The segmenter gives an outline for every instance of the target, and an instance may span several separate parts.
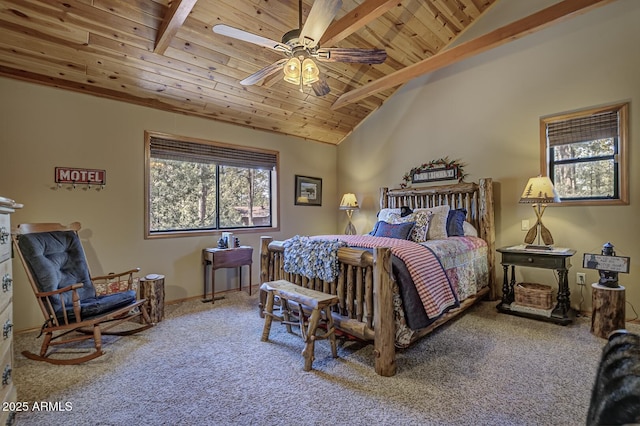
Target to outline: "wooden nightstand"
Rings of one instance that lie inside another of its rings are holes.
[[[515,315],[548,321],[563,325],[571,324],[575,315],[570,306],[570,293],[568,283],[568,270],[571,266],[570,259],[577,251],[566,248],[557,248],[546,250],[527,249],[523,246],[512,246],[496,249],[501,253],[504,276],[503,280],[502,299],[497,308],[500,312]],[[514,288],[516,283],[515,266],[551,269],[556,270],[559,285],[556,305],[549,316],[530,311],[514,310],[511,306],[515,298]],[[509,281],[508,274],[509,265],[511,268],[511,276]]]
[[[243,246],[229,249],[211,248],[203,249],[202,257],[204,268],[204,283],[203,302],[214,302],[225,297],[215,297],[215,270],[223,268],[238,268],[239,272],[239,292],[242,288],[242,266],[249,266],[249,295],[251,295],[252,258],[253,248],[249,246]],[[207,300],[207,289],[210,281],[212,298]]]

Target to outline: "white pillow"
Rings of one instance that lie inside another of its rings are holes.
[[[464,236],[468,236],[477,237],[478,233],[475,227],[470,223],[465,221],[463,224]]]
[[[394,209],[390,208],[384,208],[379,211],[377,216],[377,220],[379,221],[383,221],[389,223],[391,223],[389,219],[391,214],[395,214],[400,215],[401,211],[401,209],[397,208]]]
[[[450,209],[450,205],[443,205],[427,208],[419,208],[414,210],[414,212],[425,211],[430,211],[433,215],[430,222],[427,233],[427,240],[442,239],[447,239],[447,231],[446,227],[448,214]]]

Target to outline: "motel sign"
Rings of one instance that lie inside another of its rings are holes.
[[[63,167],[55,167],[55,182],[58,183],[75,184],[104,185],[106,181],[106,170],[71,168]]]

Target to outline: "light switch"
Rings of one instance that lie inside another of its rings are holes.
[[[522,220],[521,223],[521,230],[524,231],[528,231],[529,229],[529,220]]]

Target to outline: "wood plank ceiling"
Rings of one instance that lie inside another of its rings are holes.
[[[53,0],[0,0],[0,75],[166,110],[183,113],[333,144],[339,143],[363,120],[383,103],[397,88],[383,90],[357,102],[338,109],[331,108],[340,95],[429,57],[442,50],[462,31],[479,17],[495,0],[439,0],[417,1],[345,0],[333,24],[324,35],[322,46],[330,47],[384,48],[388,59],[380,65],[330,63],[319,64],[332,92],[320,98],[308,90],[302,93],[295,86],[283,81],[280,73],[255,86],[240,86],[240,80],[282,57],[271,50],[212,33],[211,26],[222,23],[279,41],[284,33],[298,26],[298,0]],[[303,23],[313,3],[307,0],[303,4]]]
[[[299,137],[330,144],[338,144],[397,90],[397,86],[375,91],[353,102],[332,108],[340,96],[426,59],[443,50],[497,0],[345,0],[334,21],[321,41],[321,46],[387,49],[387,60],[379,65],[320,62],[320,67],[331,90],[327,96],[317,97],[311,89],[301,93],[297,87],[284,81],[280,72],[254,86],[241,86],[238,81],[283,57],[278,52],[212,33],[212,26],[223,23],[279,42],[285,32],[298,27],[298,0],[0,0],[0,76],[8,77],[161,109]],[[303,23],[314,1],[304,0],[302,13]]]

